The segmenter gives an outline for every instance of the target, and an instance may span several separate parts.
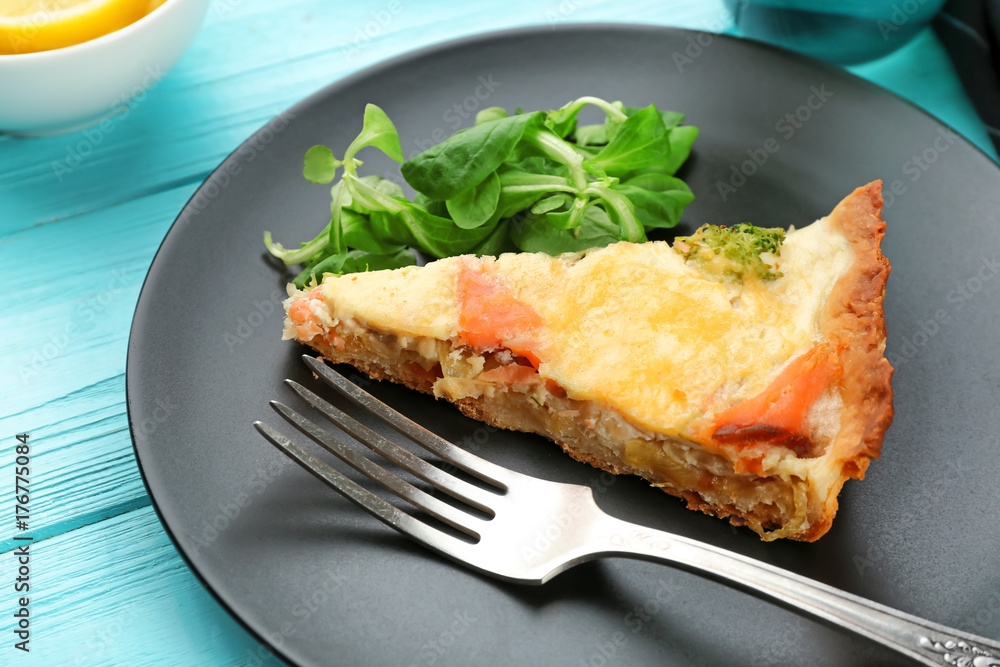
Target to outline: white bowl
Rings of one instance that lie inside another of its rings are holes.
[[[203,20],[209,0],[168,0],[139,20],[119,30],[83,43],[50,51],[0,56],[0,132],[25,135],[46,135],[72,131],[96,123],[125,105],[130,99],[147,91],[160,81],[188,47]]]

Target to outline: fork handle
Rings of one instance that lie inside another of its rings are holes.
[[[849,630],[884,645],[925,665],[971,667],[1000,667],[1000,642],[963,632],[899,611],[779,568],[715,547],[608,517],[609,521],[601,532],[608,547],[597,556],[622,556],[671,564],[782,604],[787,607]]]

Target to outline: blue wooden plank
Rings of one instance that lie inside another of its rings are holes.
[[[32,437],[32,532],[39,540],[149,503],[132,451],[124,405],[124,371],[128,326],[148,264],[176,211],[193,193],[189,186],[8,236],[15,251],[7,260],[10,290],[0,293],[0,330],[8,333],[0,338],[0,362],[5,380],[2,391],[5,413],[0,419],[4,453],[10,453],[13,433],[28,432]],[[35,279],[38,257],[60,257],[59,267],[73,278],[54,283]],[[14,546],[8,528],[13,525],[14,503],[0,502],[0,553]],[[14,457],[9,455],[0,458],[0,479],[13,479]]]
[[[34,538],[40,540],[150,504],[148,496],[140,478],[131,445],[124,405],[124,378],[122,374],[83,388],[31,410],[0,419],[0,432],[9,440],[15,433],[30,433],[30,517],[27,523]],[[14,549],[18,544],[9,528],[15,526],[15,504],[5,501],[0,509],[0,523],[5,529],[0,535],[0,554]],[[15,457],[8,454],[0,464],[0,480],[14,480]]]
[[[252,664],[255,657],[273,665],[279,664],[221,608],[183,563],[149,506],[30,545],[29,617],[31,633],[28,654],[13,649],[8,629],[0,647],[0,663],[28,667],[94,667],[170,665],[234,666]],[[3,581],[12,580],[9,554],[3,554]],[[3,600],[4,617],[13,612],[8,595]]]
[[[0,247],[4,248],[4,289],[0,294],[0,372],[6,380],[0,386],[0,403],[5,414],[12,415],[123,373],[128,332],[135,303],[153,254],[180,208],[195,190],[191,185],[87,214],[0,237]]]

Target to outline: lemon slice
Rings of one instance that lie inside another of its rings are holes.
[[[118,30],[136,21],[161,3],[144,0],[0,0],[0,54],[16,54],[52,50],[84,42]]]

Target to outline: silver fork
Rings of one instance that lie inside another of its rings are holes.
[[[441,459],[482,481],[490,490],[471,484],[427,462],[357,421],[297,382],[285,380],[294,392],[350,436],[430,485],[479,511],[478,516],[434,497],[381,467],[284,404],[272,400],[273,408],[307,436],[360,472],[421,510],[468,536],[463,540],[403,511],[364,488],[266,424],[256,421],[255,426],[265,438],[322,481],[385,523],[432,550],[477,571],[506,581],[539,585],[575,565],[602,557],[626,557],[670,564],[732,586],[841,627],[882,644],[923,664],[968,667],[1000,667],[1000,642],[969,634],[907,614],[753,559],[680,536],[619,520],[604,513],[595,503],[590,487],[542,480],[497,466],[456,446],[416,424],[310,356],[302,356],[309,368],[336,391]]]

